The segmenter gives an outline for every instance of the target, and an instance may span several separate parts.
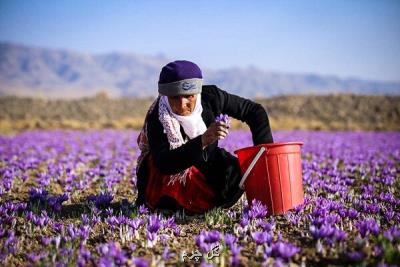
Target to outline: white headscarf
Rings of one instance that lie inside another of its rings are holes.
[[[204,133],[207,129],[207,128],[203,120],[201,115],[203,110],[201,103],[201,94],[197,94],[197,97],[195,107],[191,114],[187,116],[181,116],[173,112],[170,106],[167,96],[161,96],[161,99],[167,107],[170,113],[179,123],[183,127],[184,131],[190,139],[192,139]]]
[[[195,109],[193,111],[189,116],[180,116],[173,113],[166,96],[159,95],[148,110],[143,128],[138,137],[138,143],[141,153],[138,158],[136,170],[139,170],[141,163],[150,150],[147,133],[147,120],[148,116],[154,109],[158,102],[159,119],[164,128],[164,132],[167,136],[170,145],[170,149],[174,149],[181,146],[185,142],[180,131],[181,124],[186,134],[191,138],[197,137],[206,131],[206,127],[201,116],[202,111],[201,96],[199,93],[197,96]],[[176,174],[169,175],[168,185],[173,184],[177,181],[183,184],[186,184],[186,179],[190,172],[190,168],[188,168]]]

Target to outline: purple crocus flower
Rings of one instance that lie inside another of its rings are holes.
[[[98,266],[99,265],[101,267],[110,267],[108,266],[112,267],[116,266],[113,261],[113,259],[103,256],[99,258]]]
[[[96,207],[99,208],[104,208],[110,205],[111,201],[113,200],[113,196],[110,193],[106,192],[105,193],[101,193],[98,195],[92,195],[87,198],[88,201],[90,202],[94,202]]]
[[[166,245],[168,240],[169,240],[170,236],[166,234],[162,234],[158,237],[160,238],[160,242],[164,245]]]
[[[113,212],[114,212],[112,208],[108,207],[110,208],[107,208],[105,211],[105,215],[109,217],[113,216]]]
[[[31,263],[36,264],[42,259],[47,257],[49,253],[50,252],[41,251],[37,253],[35,252],[29,253],[27,254],[27,258]]]
[[[383,252],[383,250],[381,246],[377,245],[376,244],[373,248],[373,253],[372,253],[374,257],[378,257],[382,256]]]
[[[214,243],[219,241],[220,239],[220,232],[215,230],[212,231],[204,232],[203,233],[205,237],[204,241],[208,243]]]
[[[316,206],[311,213],[311,215],[315,218],[323,217],[327,216],[329,211],[328,210],[326,207],[320,206]]]
[[[381,193],[380,193],[379,197],[381,201],[388,202],[390,204],[395,205],[396,203],[396,199],[394,195],[390,192],[383,192]]]
[[[257,226],[260,226],[265,232],[269,232],[273,230],[275,227],[275,222],[258,221]]]
[[[73,249],[71,248],[62,248],[59,250],[59,254],[63,257],[68,257],[72,256],[73,252]]]
[[[336,228],[334,234],[334,239],[339,242],[343,241],[347,238],[347,234],[346,232]]]
[[[174,235],[176,236],[180,236],[181,232],[181,228],[177,225],[175,225],[172,227]]]
[[[228,115],[226,114],[222,114],[218,115],[215,119],[216,122],[222,122],[226,124],[228,129],[229,127],[230,129],[230,120]]]
[[[164,252],[163,250],[162,256],[161,256],[164,261],[166,261],[175,255],[175,253],[171,252],[170,251],[168,247],[165,247]]]
[[[151,233],[157,233],[161,226],[161,220],[159,216],[157,215],[151,215],[150,217],[149,215],[147,230]]]
[[[69,236],[71,239],[72,240],[73,240],[77,238],[79,233],[78,234],[78,230],[74,225],[70,224],[67,229]]]
[[[128,244],[130,245],[128,246],[132,253],[133,252],[136,250],[137,246],[136,244],[130,243],[132,244]]]
[[[84,240],[88,239],[90,234],[91,228],[89,225],[84,225],[79,228],[79,235],[82,240]]]
[[[236,266],[240,264],[240,253],[242,249],[243,248],[237,245],[233,245],[230,249],[231,249],[231,254],[232,254],[230,258],[230,265],[232,266]]]
[[[39,188],[31,188],[29,191],[29,197],[28,202],[32,205],[37,204],[43,206],[47,203],[48,192],[46,190]]]
[[[288,265],[280,258],[276,258],[274,261],[274,267],[285,267]]]
[[[234,235],[230,234],[225,234],[224,237],[225,244],[231,249],[232,249],[232,247],[236,241],[237,239]]]
[[[95,225],[102,220],[101,219],[99,216],[93,215],[91,219],[90,225],[93,227]]]
[[[364,253],[359,251],[355,251],[347,253],[347,258],[352,262],[358,262],[362,261],[365,257]]]
[[[243,216],[240,220],[239,223],[242,228],[244,228],[248,225],[250,221],[248,217],[247,216]]]
[[[337,214],[331,214],[327,215],[324,219],[324,223],[328,224],[333,225],[339,222],[340,222],[341,219],[339,215]]]
[[[148,267],[149,265],[149,263],[146,259],[142,258],[137,257],[139,258],[134,258],[133,263],[134,263],[136,267]]]
[[[366,203],[362,203],[361,206],[362,209],[365,213],[370,214],[377,214],[380,210],[380,208],[378,204],[370,203],[372,204]]]
[[[38,173],[37,176],[37,180],[39,184],[43,187],[45,187],[49,185],[51,180],[51,178],[49,174],[45,173]]]
[[[356,221],[356,226],[358,229],[360,233],[361,237],[365,238],[364,237],[368,234],[366,233],[372,233],[370,234],[376,235],[379,233],[380,229],[379,225],[378,224],[375,220],[371,218],[372,219],[361,220],[357,222]]]
[[[0,238],[2,238],[6,236],[8,232],[9,231],[5,229],[1,229],[0,227]]]
[[[162,221],[162,227],[165,228],[172,228],[176,225],[175,222],[174,217],[171,217],[167,219]]]
[[[270,256],[274,258],[281,258],[287,261],[292,257],[299,252],[300,252],[300,248],[299,248],[292,244],[290,243],[279,242],[272,244],[269,257]]]
[[[347,217],[349,217],[351,219],[355,219],[359,216],[359,212],[353,208],[349,208],[347,211]]]
[[[0,250],[1,252],[5,252],[6,256],[8,254],[15,254],[17,250],[19,241],[17,237],[15,236],[15,232],[11,230],[9,230],[7,236],[6,240],[5,240],[3,249]],[[1,260],[3,260],[2,258]]]
[[[334,227],[330,226],[332,225],[326,224],[328,225],[322,225],[319,227],[313,226],[315,225],[310,226],[310,230],[311,234],[314,238],[315,239],[323,238],[332,237],[335,231]]]
[[[48,197],[47,201],[47,205],[54,211],[60,211],[62,207],[62,203],[68,200],[68,195],[66,194],[62,194],[64,195],[56,196],[52,196]]]
[[[157,238],[157,234],[154,232],[147,232],[146,235],[147,240],[151,242],[154,242]]]
[[[400,228],[399,230],[398,226],[392,226],[392,227],[385,231],[383,235],[385,237],[392,242],[396,240],[399,241],[400,241]]]
[[[79,267],[83,267],[89,265],[90,262],[92,258],[90,251],[82,245],[81,245],[78,252],[77,259],[78,265]]]
[[[384,209],[384,215],[386,219],[386,220],[390,222],[392,219],[393,221],[393,219],[395,215],[395,213],[391,207],[386,207],[388,208]]]
[[[115,227],[119,225],[119,222],[116,216],[112,216],[106,219],[107,224],[111,226],[113,230],[114,228],[115,230]]]
[[[46,246],[47,246],[51,243],[52,239],[53,238],[49,237],[42,236],[41,239],[42,244]]]
[[[200,265],[200,267],[214,267],[214,264],[205,262],[204,260]]]
[[[140,218],[135,218],[133,219],[127,220],[127,224],[131,227],[134,229],[132,230],[138,230],[141,225],[143,224],[143,220]]]
[[[34,224],[38,226],[43,227],[48,224],[49,224],[50,220],[50,219],[47,215],[46,213],[43,213],[39,216],[35,216],[34,214],[34,217],[32,219]]]
[[[118,222],[119,225],[123,225],[127,223],[128,219],[127,217],[123,215],[119,215],[117,218]]]
[[[138,210],[139,214],[145,215],[149,213],[149,212],[148,208],[144,205],[140,205]]]
[[[202,252],[206,252],[210,250],[213,244],[214,244],[220,241],[220,232],[219,232],[215,230],[213,231],[201,231],[201,232],[197,237],[196,235],[195,239],[196,244]]]
[[[259,231],[251,233],[251,235],[253,239],[256,243],[258,245],[262,245],[266,243],[271,243],[273,238],[272,235],[266,232],[262,232]]]
[[[90,220],[87,214],[82,214],[81,217],[82,224],[87,225],[90,223]]]
[[[124,265],[127,261],[128,260],[126,257],[125,253],[117,242],[110,241],[109,243],[99,245],[97,248],[100,255],[100,265],[103,264],[107,264],[111,263],[112,266],[117,265],[117,266]],[[107,265],[105,266],[109,266],[111,265]]]
[[[53,224],[52,225],[52,226],[55,232],[56,231],[58,233],[62,233],[62,232],[64,229],[64,225],[61,223],[55,223]]]
[[[4,177],[2,182],[3,182],[4,191],[8,192],[9,191],[12,189],[13,185],[13,180],[9,179],[6,178],[5,180]]]
[[[250,210],[248,212],[248,217],[251,219],[265,218],[268,212],[267,211],[267,207],[264,205],[259,201],[253,198]]]

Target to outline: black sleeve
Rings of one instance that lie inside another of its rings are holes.
[[[150,152],[159,171],[165,174],[173,174],[178,173],[185,169],[194,165],[203,159],[204,156],[202,146],[201,135],[190,140],[181,146],[175,149],[171,149],[166,135],[163,131],[162,124],[155,118],[148,121],[148,125],[147,127]]]
[[[241,121],[249,125],[252,135],[254,145],[266,143],[273,143],[273,139],[268,117],[267,113],[263,106],[248,99],[243,98],[236,95],[227,93],[226,91],[222,90],[215,86],[214,85],[214,89],[218,99],[217,100],[221,108],[221,112]]]

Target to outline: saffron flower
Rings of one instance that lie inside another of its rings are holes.
[[[233,246],[237,239],[234,235],[230,234],[225,234],[224,237],[224,241],[227,246],[228,246],[231,250]]]
[[[138,210],[139,214],[145,215],[149,213],[149,212],[148,208],[144,205],[142,205],[144,204],[140,205]]]
[[[379,234],[380,228],[378,224],[375,219],[370,218],[372,219],[361,220],[357,222],[356,223],[356,227],[357,227],[362,238],[363,238],[369,233],[375,235]]]
[[[383,235],[389,240],[392,242],[397,240],[397,242],[400,242],[400,228],[399,230],[398,226],[392,226],[392,227],[385,231]]]
[[[230,265],[233,266],[238,266],[240,263],[240,253],[242,249],[243,248],[237,245],[233,245],[230,249],[231,249],[231,256],[229,260],[230,260]]]
[[[286,262],[289,261],[291,257],[292,257],[299,252],[300,252],[300,248],[299,248],[292,244],[290,243],[279,242],[272,244],[272,246],[265,249],[265,253],[267,257],[268,256],[275,258],[280,258],[286,261]]]
[[[128,260],[125,253],[121,248],[118,242],[109,241],[108,243],[99,245],[97,249],[100,255],[99,264],[99,265],[108,266],[112,266],[116,265],[119,266],[124,265],[127,261]]]
[[[215,120],[217,122],[222,122],[226,124],[228,129],[229,127],[230,129],[230,120],[228,115],[226,114],[221,114],[217,116]]]
[[[220,232],[216,231],[217,230],[211,231],[204,231],[203,229],[199,235],[195,237],[195,240],[196,244],[202,252],[208,252],[212,247],[214,245],[218,242],[220,241]]]
[[[256,243],[258,245],[262,245],[266,243],[271,243],[273,238],[272,235],[266,232],[262,232],[259,231],[251,233],[251,235],[253,239]]]
[[[98,194],[100,195],[91,195],[86,199],[90,202],[92,202],[95,204],[96,208],[103,208],[108,207],[113,199],[113,197],[110,193],[106,192],[102,193]]]
[[[135,258],[134,257],[133,262],[136,267],[147,267],[149,266],[149,262],[146,259],[138,257],[139,258]]]
[[[149,215],[147,230],[151,233],[157,233],[160,228],[161,228],[161,220],[159,216],[157,215],[151,215],[150,217]]]
[[[251,204],[251,208],[248,211],[248,217],[251,219],[258,219],[265,218],[268,212],[267,207],[261,203],[261,202],[255,199],[253,199]]]
[[[365,256],[363,252],[358,251],[355,251],[347,253],[347,255],[346,255],[348,260],[352,262],[359,262],[363,260]]]

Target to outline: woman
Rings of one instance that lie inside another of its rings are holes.
[[[238,186],[241,179],[241,172],[237,158],[218,146],[218,140],[227,137],[229,125],[222,121],[214,121],[219,114],[226,114],[247,123],[251,130],[254,145],[273,142],[271,131],[267,114],[262,106],[251,101],[228,93],[218,88],[214,85],[202,85],[202,74],[200,68],[192,62],[182,60],[172,62],[163,67],[160,74],[158,85],[159,96],[151,106],[146,116],[143,129],[138,138],[138,142],[141,153],[138,160],[137,171],[137,177],[138,197],[135,205],[145,204],[152,209],[159,208],[176,210],[182,208],[192,213],[202,213],[215,207],[229,208],[236,203],[244,192]]]

